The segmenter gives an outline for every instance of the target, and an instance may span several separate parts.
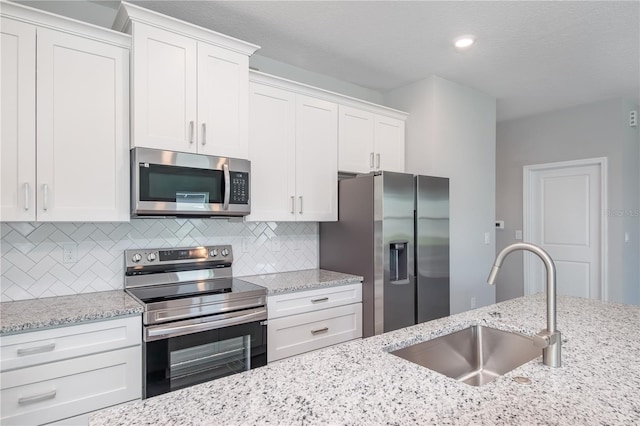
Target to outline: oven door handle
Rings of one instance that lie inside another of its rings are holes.
[[[208,318],[183,321],[171,324],[146,327],[145,334],[145,342],[148,342],[175,337],[187,334],[217,329],[230,326],[244,324],[250,322],[265,320],[267,317],[267,311],[265,306],[259,308],[213,316]]]

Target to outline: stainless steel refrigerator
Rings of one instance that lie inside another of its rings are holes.
[[[449,182],[447,178],[420,176],[401,173],[380,172],[339,180],[339,207],[338,222],[320,223],[320,268],[363,276],[363,335],[367,337],[449,315]]]

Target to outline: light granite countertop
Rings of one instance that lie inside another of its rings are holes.
[[[237,278],[267,288],[267,294],[277,294],[308,290],[325,287],[329,287],[362,282],[363,277],[321,269],[311,269],[298,271],[239,277]]]
[[[563,334],[562,368],[551,368],[543,365],[540,357],[481,387],[469,386],[388,353],[393,350],[478,324],[532,335],[545,326],[545,299],[541,294],[517,299],[361,340],[357,340],[273,363],[266,366],[181,390],[99,412],[90,418],[90,425],[343,425],[536,425],[628,425],[640,423],[640,307],[606,303],[571,297],[558,297],[558,327]],[[517,376],[529,377],[531,384],[520,384],[513,380]]]
[[[143,312],[143,307],[122,290],[109,291],[18,301],[0,303],[0,335],[31,331],[46,328],[70,325],[76,325],[85,322],[139,314]]]

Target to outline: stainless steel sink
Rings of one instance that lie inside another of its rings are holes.
[[[446,335],[391,352],[392,354],[400,357],[470,385],[477,386],[483,385],[527,362],[534,359],[542,354],[542,349],[534,345],[532,338],[520,334],[477,325]]]

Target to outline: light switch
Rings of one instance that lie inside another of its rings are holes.
[[[491,241],[490,233],[489,232],[485,232],[484,237],[484,243],[487,245],[489,245]]]

